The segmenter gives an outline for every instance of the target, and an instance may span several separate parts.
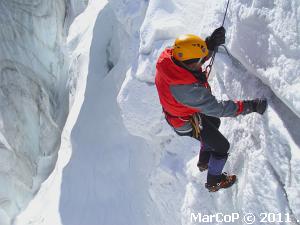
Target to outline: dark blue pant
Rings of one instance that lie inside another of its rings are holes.
[[[209,163],[208,166],[208,173],[211,175],[220,175],[226,162],[230,145],[227,139],[222,135],[218,129],[220,125],[220,119],[215,117],[208,116],[201,113],[201,117],[203,129],[201,130],[201,134],[198,140],[202,142],[202,147],[199,156],[199,162],[205,163]],[[193,132],[185,134],[192,137]]]

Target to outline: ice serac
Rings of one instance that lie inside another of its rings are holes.
[[[19,0],[15,1],[5,0],[0,2],[0,127],[0,225],[10,224],[11,220],[27,205],[39,188],[41,183],[45,180],[54,168],[60,143],[61,132],[69,110],[68,69],[68,60],[64,46],[67,28],[64,24],[66,17],[66,2],[62,0],[46,1],[35,0],[31,1]]]
[[[92,39],[90,45],[83,45],[84,48],[78,49],[78,53],[87,50],[85,57],[89,59],[85,94],[81,109],[71,134],[72,154],[69,164],[64,168],[59,206],[59,211],[62,224],[66,225],[85,224],[93,225],[104,224],[162,224],[159,211],[154,206],[148,192],[148,175],[151,171],[153,162],[152,151],[143,139],[132,136],[124,127],[117,102],[117,94],[126,71],[130,65],[138,47],[138,42],[129,42],[133,36],[138,37],[138,22],[143,18],[138,18],[140,13],[144,8],[144,2],[138,1],[117,1],[121,4],[108,2],[102,9],[99,1],[95,1],[94,7],[89,7],[72,26],[80,37],[82,41],[88,43],[83,36],[80,24],[85,22],[92,13],[97,11],[95,23],[89,25],[89,29],[92,29]],[[133,14],[130,7],[134,7]]]

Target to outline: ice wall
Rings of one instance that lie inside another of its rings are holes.
[[[41,183],[46,179],[54,168],[60,143],[61,132],[69,110],[69,69],[68,55],[65,47],[65,43],[68,26],[65,22],[66,18],[71,22],[73,17],[83,9],[85,2],[73,1],[66,2],[62,0],[48,1],[29,1],[21,0],[15,1],[5,0],[0,2],[0,128],[0,225],[10,224],[11,220],[27,205],[39,188]]]
[[[300,118],[300,95],[297,93],[300,87],[300,81],[299,77],[300,73],[300,49],[299,45],[300,41],[300,15],[299,17],[300,3],[296,0],[278,0],[274,1],[266,0],[261,1],[232,1],[230,13],[228,18],[229,36],[229,43],[233,52],[245,65],[247,69],[257,74],[292,111]]]

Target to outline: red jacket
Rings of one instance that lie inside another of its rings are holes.
[[[183,126],[186,120],[188,120],[191,115],[199,111],[198,109],[186,106],[176,100],[173,96],[170,90],[171,85],[185,84],[189,84],[198,83],[198,81],[191,72],[185,69],[180,67],[174,63],[171,57],[172,55],[172,49],[167,48],[160,56],[157,62],[156,67],[156,73],[155,82],[159,96],[160,102],[166,115],[167,120],[174,128],[178,127]]]

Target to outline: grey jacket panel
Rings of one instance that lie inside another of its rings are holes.
[[[170,87],[172,95],[174,96],[177,101],[187,106],[192,107],[198,109],[202,113],[209,116],[220,117],[235,117],[237,114],[238,107],[236,103],[230,100],[226,101],[217,101],[215,97],[211,94],[209,90],[199,84],[190,84],[188,85],[174,85]]]
[[[191,132],[193,129],[193,128],[190,122],[186,122],[183,126],[176,128],[174,128],[177,132],[183,134]]]

